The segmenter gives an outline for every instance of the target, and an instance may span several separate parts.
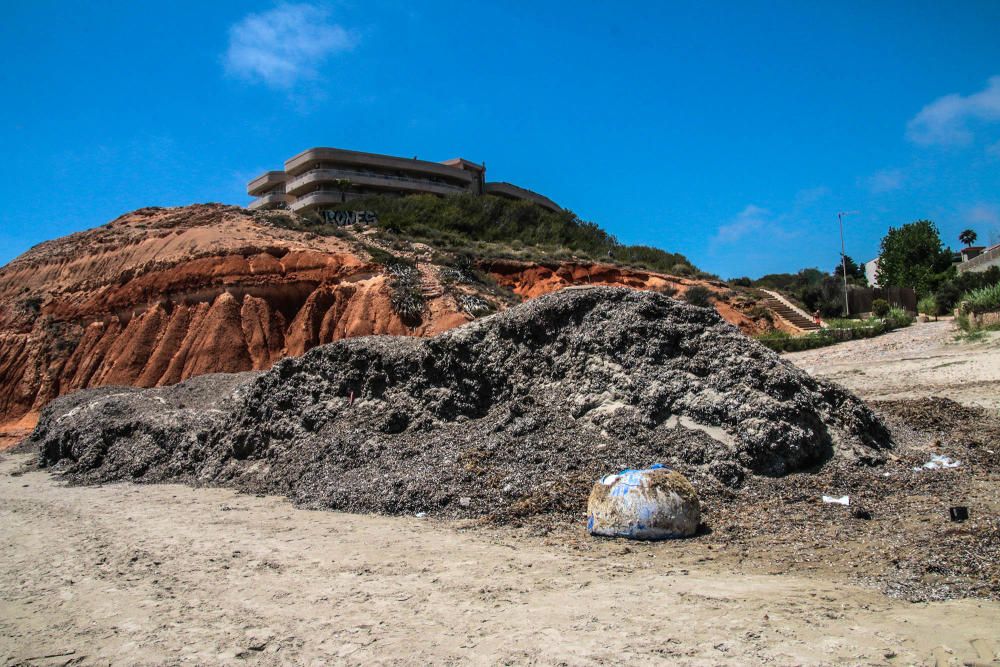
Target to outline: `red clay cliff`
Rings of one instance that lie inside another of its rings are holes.
[[[421,317],[404,321],[392,308],[389,274],[364,249],[379,242],[361,232],[330,237],[276,226],[268,215],[236,207],[208,204],[168,209],[142,208],[102,226],[38,245],[0,269],[0,424],[17,421],[57,396],[81,388],[108,385],[160,386],[203,373],[265,369],[285,355],[300,355],[314,346],[347,337],[380,334],[429,336],[473,319],[459,301],[467,293],[499,309],[511,302],[484,288],[446,286],[424,245],[412,244],[425,306]],[[480,262],[480,269],[520,298],[530,298],[571,285],[623,285],[639,289],[684,290],[700,281],[613,266],[580,262],[536,263],[494,260]],[[750,331],[755,324],[725,301],[717,284],[719,312],[729,321]]]

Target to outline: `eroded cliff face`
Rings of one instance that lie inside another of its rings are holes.
[[[266,369],[283,356],[301,354],[315,346],[346,337],[384,334],[427,336],[472,320],[461,300],[469,294],[499,310],[508,303],[484,286],[443,284],[440,270],[417,252],[414,256],[425,306],[420,318],[402,319],[391,306],[391,276],[365,252],[366,245],[378,243],[359,232],[336,238],[282,228],[273,224],[273,215],[210,204],[167,209],[140,209],[103,226],[38,245],[0,270],[0,423],[15,421],[60,395],[82,388],[108,385],[163,386],[200,374]],[[500,285],[527,299],[572,285],[595,284],[684,291],[697,281],[601,265],[566,263],[544,266],[520,262],[488,262],[481,265]],[[750,330],[754,324],[722,299],[717,307],[728,321]]]

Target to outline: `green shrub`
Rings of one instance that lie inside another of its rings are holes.
[[[43,300],[41,297],[36,295],[24,298],[16,304],[16,309],[21,313],[33,319],[40,314]]]
[[[457,294],[456,299],[462,309],[467,313],[473,317],[481,317],[495,312],[495,307],[489,302],[475,295]]]
[[[696,285],[689,288],[683,295],[683,299],[688,303],[695,306],[706,308],[712,306],[712,292],[704,286]]]
[[[370,254],[372,261],[385,267],[385,271],[389,277],[390,301],[393,311],[397,313],[405,323],[412,325],[419,322],[425,306],[425,300],[420,287],[420,274],[413,262],[406,258],[395,255],[376,246],[365,246],[365,250]]]
[[[933,294],[938,307],[938,314],[944,315],[950,313],[958,304],[964,294],[971,291],[1000,284],[1000,267],[993,266],[982,272],[967,272],[959,274],[941,284]]]
[[[791,338],[791,335],[784,331],[780,330],[773,330],[755,336],[756,339],[761,341],[776,340],[785,340]]]
[[[887,324],[890,329],[902,328],[911,325],[914,318],[904,309],[897,307],[891,307],[885,317]]]
[[[748,311],[747,314],[751,319],[756,320],[764,319],[765,320],[773,325],[773,313],[766,307],[755,303]]]
[[[918,312],[933,317],[939,315],[937,303],[934,296],[927,296],[920,300],[917,305]]]
[[[655,271],[667,272],[677,264],[683,264],[695,271],[685,256],[646,246],[625,246],[594,223],[581,220],[570,211],[551,212],[530,202],[487,195],[462,194],[444,197],[431,195],[389,196],[367,196],[331,207],[335,209],[374,211],[379,218],[378,227],[408,240],[427,242],[446,249],[466,249],[472,246],[478,247],[478,256],[503,256],[502,248],[517,250],[524,248],[530,251],[525,258],[544,259],[559,251],[566,257],[574,256],[593,261],[614,261]]]
[[[980,342],[986,339],[986,330],[982,329],[977,329],[973,330],[964,330],[954,337],[955,341],[960,342],[971,343]]]
[[[59,352],[67,353],[75,349],[78,345],[82,336],[82,332],[79,327],[69,323],[57,321],[50,316],[42,316],[41,325],[45,333],[45,342]]]
[[[890,309],[890,305],[885,299],[875,299],[872,304],[872,311],[873,315],[880,318],[884,318],[888,313]]]
[[[873,318],[866,320],[836,319],[827,320],[828,327],[802,336],[793,336],[781,331],[768,332],[754,337],[761,343],[773,350],[781,352],[792,352],[818,348],[852,340],[870,338],[886,333],[895,327],[890,321]],[[898,315],[899,321],[907,324],[898,323],[896,326],[906,326],[913,319],[902,310],[902,315]]]
[[[668,283],[663,286],[655,289],[656,291],[666,296],[673,297],[678,293],[678,289],[672,284]]]
[[[365,250],[369,253],[374,263],[380,264],[388,268],[397,265],[413,267],[413,262],[407,258],[398,256],[379,247],[375,246],[365,246]]]
[[[838,341],[823,330],[801,336],[791,336],[785,332],[776,330],[755,337],[760,343],[773,350],[780,352],[792,352],[818,348],[834,344]]]
[[[285,213],[274,213],[269,220],[275,225],[281,227],[289,228],[295,225],[294,219],[289,215]]]
[[[883,325],[883,322],[878,318],[861,319],[841,318],[826,318],[825,321],[829,328],[837,330],[846,329],[864,329]]]
[[[419,284],[420,274],[412,265],[398,263],[386,265],[386,270],[390,277],[390,302],[393,309],[405,323],[412,325],[420,321],[425,305],[425,300]]]
[[[962,296],[961,301],[968,304],[968,307],[971,312],[978,313],[1000,311],[1000,283],[994,285],[971,290]]]

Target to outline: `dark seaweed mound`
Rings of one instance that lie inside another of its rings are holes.
[[[55,400],[45,411],[32,438],[43,466],[55,466],[75,482],[182,481],[233,486],[245,491],[285,494],[300,504],[353,511],[504,517],[554,512],[579,515],[593,480],[609,472],[659,462],[680,470],[698,483],[737,486],[750,474],[778,476],[819,466],[834,456],[861,464],[881,462],[892,441],[887,429],[862,401],[840,387],[811,377],[724,322],[712,309],[694,307],[660,294],[617,288],[565,289],[429,339],[381,336],[351,339],[316,348],[300,358],[285,358],[265,373],[202,376],[171,387],[152,389],[108,388],[80,392]]]

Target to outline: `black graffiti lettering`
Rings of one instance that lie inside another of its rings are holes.
[[[324,210],[322,213],[322,218],[325,223],[340,226],[345,226],[359,224],[373,225],[378,223],[378,218],[376,213],[371,211],[360,211]]]

